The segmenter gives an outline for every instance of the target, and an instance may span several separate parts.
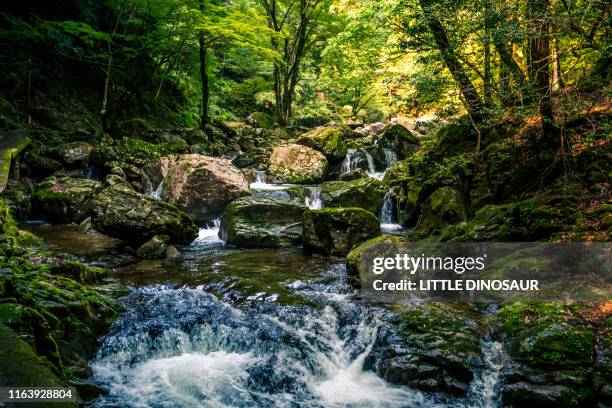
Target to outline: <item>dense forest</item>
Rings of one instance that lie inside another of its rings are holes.
[[[612,4],[607,0],[74,0],[28,0],[0,5],[0,351],[0,386],[74,386],[88,406],[518,407],[522,406],[579,407],[612,406],[612,349],[609,244],[612,237],[611,154]],[[539,301],[493,295],[484,299],[369,304],[355,293],[371,275],[371,254],[401,252],[413,244],[451,245],[477,242],[518,242],[567,248],[558,263],[544,263],[537,245],[503,250],[504,271],[489,271],[487,277],[552,278]],[[585,242],[596,255],[580,267]]]

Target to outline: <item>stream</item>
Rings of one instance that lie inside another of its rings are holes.
[[[483,350],[488,353],[487,368],[476,377],[467,399],[451,399],[387,383],[372,372],[363,370],[364,360],[373,346],[381,320],[382,309],[364,305],[354,298],[355,292],[346,282],[346,271],[342,262],[304,256],[299,249],[281,250],[239,250],[226,247],[217,235],[218,224],[201,230],[199,238],[185,250],[181,262],[143,261],[117,270],[113,275],[134,288],[123,301],[126,310],[103,340],[92,363],[94,381],[108,388],[110,393],[94,401],[92,406],[204,407],[495,407],[494,397],[499,375],[499,368],[494,356],[500,354],[492,342],[483,342]]]

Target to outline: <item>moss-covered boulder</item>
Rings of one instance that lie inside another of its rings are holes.
[[[220,216],[226,206],[231,202],[243,196],[250,194],[250,187],[242,172],[229,161],[221,158],[205,156],[194,154],[188,154],[171,158],[163,184],[163,199],[191,215],[198,223],[206,223]]]
[[[300,243],[302,235],[302,215],[308,208],[300,202],[294,200],[290,201],[272,197],[243,197],[228,205],[221,218],[220,236],[227,242],[242,247],[250,248],[265,247],[288,247]]]
[[[419,148],[419,141],[415,134],[410,130],[400,124],[395,124],[385,128],[384,134],[380,137],[378,145],[384,149],[389,149],[395,152],[398,156],[401,159],[415,152],[415,150]]]
[[[67,167],[85,167],[89,162],[89,160],[93,147],[88,143],[80,141],[65,143],[55,147],[53,151],[59,160],[60,159]]]
[[[377,215],[384,204],[384,199],[387,189],[384,183],[376,179],[368,177],[349,181],[334,181],[321,184],[321,199],[326,207],[355,207],[362,208]]]
[[[137,253],[140,258],[152,260],[155,259],[161,259],[165,257],[166,251],[168,247],[167,242],[168,244],[169,237],[165,235],[154,235],[150,240],[146,242],[138,248]]]
[[[416,228],[423,233],[429,234],[446,226],[465,221],[466,217],[466,211],[461,192],[451,187],[441,187],[429,196],[422,206]]]
[[[197,238],[198,228],[191,217],[173,205],[161,201],[149,196],[138,193],[121,185],[115,185],[104,189],[96,196],[92,203],[92,223],[96,229],[108,235],[118,238],[138,247],[156,235],[168,235],[170,243],[187,244]]]
[[[310,210],[305,212],[302,233],[305,251],[313,253],[319,253],[329,256],[337,256],[344,257],[356,246],[381,234],[379,221],[375,215],[360,208],[326,208],[319,210]]]
[[[79,178],[63,177],[58,178],[54,177],[50,177],[45,180],[36,187],[33,194],[33,205],[36,211],[41,212],[44,217],[50,221],[60,223],[80,222],[90,215],[92,206],[92,200],[102,187],[101,183],[97,181]]]
[[[596,360],[601,361],[597,345],[610,336],[605,329],[598,333],[595,329],[604,318],[598,305],[572,304],[559,301],[544,301],[532,302],[511,300],[503,303],[496,315],[496,322],[507,352],[515,362],[507,371],[506,380],[501,391],[504,404],[516,406],[528,405],[566,407],[597,406],[597,401],[605,402],[605,392],[601,394],[602,387],[591,382]],[[612,367],[609,360],[603,377],[608,383],[611,379]]]
[[[366,365],[371,367],[383,378],[392,383],[405,385],[425,391],[440,392],[461,396],[466,395],[476,372],[482,369],[484,365],[480,339],[486,328],[484,316],[473,305],[462,303],[432,303],[414,308],[399,306],[397,312],[381,326],[372,353],[367,357]]]
[[[298,139],[298,143],[315,149],[323,153],[330,162],[337,162],[343,160],[347,153],[347,146],[342,136],[349,131],[348,130],[338,125],[318,127],[304,134]]]
[[[148,162],[166,156],[174,154],[188,153],[189,147],[185,141],[180,139],[159,143],[154,143],[133,137],[128,137],[116,142],[103,141],[95,146],[91,154],[91,161],[100,166],[110,161],[124,162],[138,166],[143,166]]]
[[[324,179],[328,166],[327,160],[323,154],[313,149],[306,146],[295,144],[277,146],[274,148],[269,160],[268,173],[280,181],[286,183],[307,184],[320,182]]]
[[[269,129],[273,128],[275,124],[274,118],[271,116],[263,112],[252,112],[247,118],[247,123],[252,126],[256,128],[260,128]]]
[[[367,178],[368,176],[367,172],[364,169],[360,168],[356,168],[358,169],[351,170],[345,173],[342,173],[339,178],[340,181],[350,181],[354,180]]]
[[[367,241],[352,249],[346,257],[346,264],[349,280],[354,286],[359,287],[361,282],[368,282],[375,276],[372,271],[373,259],[377,257],[393,257],[399,253],[404,252],[407,242],[405,237],[393,235],[382,235]]]

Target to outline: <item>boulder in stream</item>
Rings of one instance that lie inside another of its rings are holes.
[[[328,165],[327,160],[323,154],[313,149],[306,146],[295,144],[276,146],[272,152],[269,162],[268,173],[274,176],[280,181],[288,183],[306,184],[315,183],[322,181],[327,171]]]
[[[165,257],[166,253],[168,247],[167,244],[169,237],[165,235],[156,235],[139,247],[137,251],[137,255],[141,258],[146,259],[161,259]]]
[[[360,208],[326,208],[319,210],[309,210],[304,213],[304,223],[302,233],[305,251],[313,253],[319,253],[329,256],[345,256],[356,246],[381,234],[379,221],[375,215]]]
[[[244,197],[237,200],[228,205],[221,218],[220,234],[227,243],[247,248],[264,247],[288,247],[300,243],[302,234],[302,215],[307,209],[306,205],[294,200],[289,201],[273,197],[265,197]]]
[[[80,178],[62,177],[49,177],[37,186],[33,195],[34,201],[34,205],[48,221],[59,223],[68,223],[72,222],[79,223],[89,216],[91,212],[92,199],[102,187],[102,184],[98,181]]]
[[[92,221],[94,228],[106,234],[121,239],[133,245],[139,246],[159,234],[168,235],[170,243],[187,244],[194,240],[198,234],[198,228],[191,217],[173,205],[161,201],[149,196],[138,193],[122,185],[118,184],[106,188],[99,193],[93,201],[93,210]]]
[[[334,181],[321,184],[321,198],[326,207],[355,207],[362,208],[377,215],[382,208],[387,188],[382,182],[373,178],[368,177],[349,181]]]
[[[167,174],[163,182],[163,194],[164,200],[176,206],[190,215],[199,223],[206,223],[220,216],[225,207],[231,202],[250,193],[249,185],[242,172],[229,161],[221,158],[204,156],[196,154],[179,155],[174,161],[168,164]]]
[[[315,149],[323,153],[330,162],[337,162],[343,160],[347,153],[347,146],[343,139],[344,133],[348,133],[348,129],[338,125],[331,125],[318,127],[304,134],[298,139],[298,143]]]

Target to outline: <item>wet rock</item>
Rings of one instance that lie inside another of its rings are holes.
[[[137,254],[140,258],[152,260],[165,258],[166,252],[168,248],[167,244],[169,237],[165,235],[154,235],[150,240],[146,242],[137,249]]]
[[[358,168],[356,169],[340,175],[339,179],[341,180],[339,181],[350,181],[360,179],[364,179],[368,177],[367,173],[364,169]]]
[[[387,191],[385,184],[376,179],[370,177],[349,181],[334,181],[321,184],[321,198],[326,207],[353,207],[362,208],[375,214],[379,213],[384,203],[384,197]]]
[[[505,384],[501,389],[503,404],[509,406],[534,406],[547,408],[548,407],[573,407],[578,405],[571,402],[568,398],[572,393],[572,389],[561,385],[538,385],[525,382],[510,384]]]
[[[306,146],[296,144],[278,146],[273,149],[269,162],[268,173],[274,176],[281,182],[303,184],[316,183],[321,181],[325,176],[327,170],[328,164],[327,160],[323,154],[313,149]]]
[[[84,380],[79,380],[74,382],[74,385],[77,391],[84,402],[92,401],[101,396],[108,394],[108,390],[92,382]]]
[[[197,222],[202,223],[210,221],[218,217],[229,203],[250,193],[249,185],[241,171],[227,160],[220,158],[203,156],[195,154],[177,156],[175,161],[170,163],[163,185],[163,199],[191,215]]]
[[[289,201],[272,197],[245,197],[237,200],[228,205],[221,218],[221,235],[228,243],[243,247],[288,247],[300,243],[302,231],[302,215],[308,208],[298,201]]]
[[[171,245],[168,245],[165,252],[165,258],[170,259],[177,259],[182,258],[182,253],[175,247]]]
[[[92,221],[95,228],[106,234],[123,240],[131,244],[140,245],[157,235],[167,235],[171,243],[187,244],[197,237],[198,229],[191,217],[173,205],[158,200],[154,198],[136,192],[120,185],[104,188],[96,197],[92,204],[93,210]]]
[[[133,186],[124,178],[121,177],[115,174],[108,174],[105,179],[105,183],[107,186],[111,186],[120,185],[132,190],[135,190]]]
[[[378,143],[381,148],[386,148],[396,152],[396,153],[400,159],[410,155],[416,151],[419,147],[419,142],[417,137],[407,128],[400,124],[394,124],[386,128]]]
[[[302,233],[304,248],[307,252],[344,257],[356,246],[381,234],[379,219],[371,213],[360,208],[326,208],[321,210],[309,210],[304,213],[304,223]]]
[[[338,125],[329,125],[331,126],[318,127],[304,134],[298,139],[298,143],[315,149],[325,155],[328,161],[333,162],[337,162],[343,160],[347,153],[347,146],[343,139],[343,135],[348,132],[346,129]]]
[[[45,180],[36,187],[33,196],[35,208],[41,211],[46,218],[50,221],[60,223],[80,222],[90,215],[92,206],[92,199],[102,187],[99,181],[78,178],[62,177],[58,178],[54,177],[50,177]]]
[[[390,235],[383,235],[378,237],[371,239],[352,249],[346,258],[347,273],[350,281],[354,286],[359,287],[361,282],[369,281],[375,276],[372,271],[373,259],[376,257],[393,257],[399,253],[405,252],[407,245],[407,241],[405,237]]]
[[[382,327],[372,352],[367,361],[380,376],[390,382],[410,386],[425,391],[437,391],[453,395],[462,396],[466,394],[476,371],[482,369],[484,364],[480,347],[480,339],[483,329],[482,322],[483,316],[470,304],[431,304],[411,309],[403,308],[386,320]]]

